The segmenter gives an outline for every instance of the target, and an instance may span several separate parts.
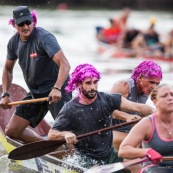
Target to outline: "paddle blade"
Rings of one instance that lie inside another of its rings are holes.
[[[44,155],[49,153],[55,150],[59,147],[65,143],[65,141],[63,140],[59,141],[55,140],[45,140],[43,141],[39,141],[30,143],[17,148],[10,152],[8,156],[9,159],[18,160],[25,160],[30,159]]]
[[[124,167],[123,163],[119,162],[120,163],[116,163],[105,165],[99,166],[95,166],[87,170],[86,173],[108,173],[109,172],[110,173],[124,169]]]
[[[93,167],[89,169],[88,169],[86,173],[105,173],[109,172],[110,173],[118,171],[128,167],[131,166],[141,163],[148,161],[149,161],[149,158],[147,157],[143,157],[145,158],[139,158],[132,160],[124,162],[113,163],[111,164],[104,165]]]

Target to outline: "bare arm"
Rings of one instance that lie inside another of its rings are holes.
[[[63,52],[61,50],[59,51],[54,55],[52,59],[53,59],[53,60],[59,67],[59,72],[57,80],[55,84],[55,86],[59,87],[60,89],[66,80],[69,74],[70,69],[70,65]]]
[[[12,82],[13,76],[13,69],[16,61],[9,60],[7,59],[5,63],[4,70],[3,68],[2,83],[2,89],[4,93],[9,93],[10,87]],[[7,97],[2,98],[0,102],[0,106],[4,109],[8,109],[12,107],[13,106],[6,105],[11,102],[11,101],[10,97],[6,96]]]
[[[120,93],[123,97],[127,98],[129,93],[129,86],[127,82],[125,81],[119,81],[115,83],[114,84],[111,89],[110,92],[110,93],[114,94],[115,93]]]
[[[114,84],[112,88],[111,87],[110,93],[121,93],[122,96],[126,98],[128,97],[129,93],[129,86],[127,82],[125,81],[119,81],[115,83]],[[115,110],[112,115],[112,117],[117,119],[124,120],[128,122],[129,121],[131,121],[135,119],[140,119],[141,117],[137,115],[132,115],[122,111],[116,110]]]
[[[66,80],[69,74],[70,69],[70,65],[63,52],[61,50],[57,52],[52,58],[54,62],[58,65],[59,69],[59,73],[57,77],[57,81],[55,82],[54,86],[58,87],[60,90]],[[53,102],[57,102],[61,97],[61,92],[59,90],[55,89],[54,89],[50,92],[49,96],[53,97],[52,98],[52,101],[49,103]]]
[[[119,156],[124,158],[127,159],[133,159],[137,158],[144,157],[147,150],[147,148],[137,148],[138,144],[140,144],[144,139],[148,139],[152,130],[152,124],[148,117],[144,118],[138,123],[134,126],[126,137],[123,141],[120,146],[119,152]]]
[[[141,117],[137,115],[128,114],[128,113],[122,111],[116,110],[112,113],[112,117],[117,119],[122,120],[129,122],[133,120],[140,119],[141,119]]]
[[[65,138],[66,142],[66,143],[71,144],[75,144],[77,142],[77,138],[75,134],[71,132],[67,131],[60,131],[52,129],[51,128],[48,134],[48,139],[51,140],[64,140]]]
[[[16,61],[9,60],[7,59],[5,63],[5,65],[3,71],[2,80],[2,84],[3,92],[9,92],[10,87],[12,82],[13,76],[13,69]]]
[[[146,105],[147,104],[137,103],[133,102],[126,99],[127,98],[122,97],[120,108],[122,111],[129,112],[136,112],[140,113],[142,117],[148,116],[149,115],[153,113],[154,111],[155,113],[155,109],[150,106]]]

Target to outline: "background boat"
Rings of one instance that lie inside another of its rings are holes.
[[[159,61],[169,63],[173,63],[173,57],[169,57],[169,58],[165,56],[146,55],[142,55],[138,57],[136,56],[134,56],[134,51],[132,49],[122,48],[117,48],[116,45],[108,44],[104,43],[100,41],[98,41],[97,53],[101,56],[107,57],[108,59],[111,58],[121,59],[124,58],[133,59],[131,60],[136,59],[134,60],[139,59],[143,60],[148,59],[150,59],[155,61]]]
[[[98,41],[97,40],[96,53],[100,56],[96,57],[98,58],[98,65],[100,61],[101,62],[105,62],[107,63],[109,68],[109,72],[107,71],[107,73],[112,72],[114,71],[114,73],[124,71],[128,72],[132,72],[132,71],[134,68],[136,66],[141,62],[144,60],[152,60],[158,63],[162,68],[163,72],[171,72],[173,69],[173,56],[172,58],[153,56],[144,56],[136,57],[132,55],[132,50],[128,49],[124,49],[122,48],[120,49],[115,46],[116,45],[111,45]],[[106,71],[106,70],[104,71],[105,73]]]

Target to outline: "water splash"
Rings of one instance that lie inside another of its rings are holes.
[[[0,173],[39,173],[36,171],[34,171],[27,168],[23,167],[20,165],[15,161],[8,159],[8,155],[6,154],[2,155],[2,152],[0,151],[1,156],[0,157]]]
[[[23,167],[20,165],[15,161],[12,161],[12,159],[8,166],[8,173],[39,173],[37,171],[31,170],[27,168]]]
[[[0,167],[2,171],[3,169],[3,173],[8,173],[8,166],[10,162],[9,158],[8,160],[8,155],[4,155],[0,157]]]
[[[0,143],[0,157],[3,157],[1,156],[7,155],[7,153],[3,146],[1,142]]]
[[[80,155],[79,153],[76,153],[72,155],[68,155],[67,157],[63,159],[64,162],[69,164],[73,166],[76,166],[84,170],[86,170],[90,167],[94,165],[98,165],[102,164],[101,165],[105,163],[100,161],[99,163],[97,160],[93,159],[88,159],[88,157],[84,155]],[[65,165],[62,166],[65,167]]]

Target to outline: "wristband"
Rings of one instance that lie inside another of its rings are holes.
[[[6,92],[4,93],[2,93],[1,98],[3,98],[7,96],[10,97],[10,94]]]
[[[158,163],[162,161],[162,156],[156,151],[151,148],[149,148],[149,150],[148,148],[145,154],[145,155],[149,157],[150,160],[154,163]]]
[[[145,156],[149,156],[148,155],[149,150],[151,150],[151,148],[148,148],[145,153]]]
[[[52,89],[56,89],[60,91],[61,93],[61,89],[55,86],[53,86]]]

